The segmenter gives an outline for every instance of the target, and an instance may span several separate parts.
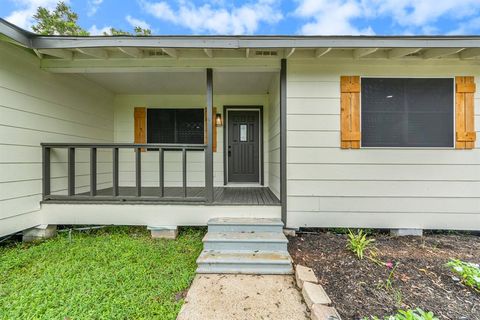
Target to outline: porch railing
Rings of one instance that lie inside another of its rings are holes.
[[[187,186],[187,151],[206,151],[208,145],[202,144],[147,144],[113,143],[115,144],[101,143],[94,144],[86,143],[42,143],[42,190],[43,200],[114,200],[169,201],[207,201],[206,197],[208,185],[205,185],[205,191],[202,196],[189,196]],[[165,164],[164,157],[166,151],[181,151],[182,155],[182,191],[180,196],[166,196],[165,191]],[[159,152],[159,179],[158,192],[155,196],[142,194],[142,169],[141,162],[142,152],[148,148],[149,152]],[[67,149],[67,195],[52,194],[51,185],[51,153],[52,149]],[[135,195],[120,195],[119,166],[119,149],[130,149],[135,152]],[[110,195],[101,195],[97,194],[97,153],[98,149],[106,149],[112,150],[112,189]],[[90,168],[89,177],[90,190],[81,194],[77,194],[75,189],[75,154],[78,149],[86,150],[90,150],[89,164]],[[205,172],[207,176],[207,170]]]

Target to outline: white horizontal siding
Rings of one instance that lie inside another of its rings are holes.
[[[324,63],[320,60],[289,60],[287,91],[287,139],[288,213],[287,224],[292,227],[328,227],[337,226],[398,228],[402,227],[460,229],[480,229],[480,142],[478,138],[474,150],[396,148],[340,150],[340,75],[430,77],[452,77],[458,75],[475,75],[477,86],[480,82],[480,66],[464,61],[437,62],[421,61],[332,61]],[[477,135],[480,130],[480,92],[475,93],[475,118]]]
[[[55,75],[40,70],[39,61],[34,54],[2,42],[0,46],[0,211],[0,236],[14,232],[39,224],[40,220],[39,214],[41,195],[41,142],[113,142],[113,94],[77,75]],[[53,150],[51,171],[52,179],[52,192],[57,193],[66,193],[66,175],[67,167],[65,150]],[[89,175],[88,153],[85,149],[76,155],[76,182],[77,192],[88,191]],[[108,164],[103,152],[99,152],[98,185],[111,182],[111,164]]]
[[[129,143],[134,141],[134,107],[159,108],[203,108],[206,102],[205,96],[199,95],[116,95],[115,100],[115,142]],[[268,186],[269,174],[269,166],[268,159],[269,155],[268,106],[268,95],[214,95],[214,105],[217,109],[217,113],[223,114],[223,106],[264,106],[264,137],[265,185]],[[187,153],[187,186],[205,186],[204,159],[204,152],[193,151]],[[165,186],[178,186],[182,185],[181,164],[181,152],[170,151],[165,153]],[[158,186],[158,152],[147,151],[142,154],[142,182],[147,186]],[[129,151],[120,151],[120,185],[131,186],[135,185],[135,164],[134,153]],[[219,186],[224,184],[223,161],[223,130],[225,126],[217,127],[217,150],[214,154],[214,185]]]

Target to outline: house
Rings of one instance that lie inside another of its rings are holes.
[[[480,145],[477,137],[480,124],[480,96],[476,88],[480,75],[480,36],[472,36],[150,36],[73,37],[36,35],[0,20],[0,236],[40,226],[63,224],[97,224],[146,225],[156,230],[184,225],[205,225],[209,219],[219,217],[281,218],[287,228],[314,227],[357,227],[403,229],[480,229]]]

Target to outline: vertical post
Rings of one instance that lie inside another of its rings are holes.
[[[50,177],[51,179],[50,170],[50,153],[51,149],[48,147],[43,147],[42,150],[42,160],[43,158],[42,165],[42,192],[43,200],[45,200],[47,196],[49,196],[51,192],[50,187]]]
[[[90,151],[90,196],[96,196],[97,192],[97,148],[91,148]]]
[[[184,147],[182,150],[182,175],[183,181],[182,185],[183,189],[183,195],[186,199],[187,195],[187,157],[186,150]]]
[[[118,148],[114,148],[112,149],[112,153],[113,159],[112,157],[113,183],[112,189],[113,193],[114,198],[115,197],[119,195],[119,150]]]
[[[163,148],[159,148],[159,188],[160,188],[159,192],[159,196],[162,197],[164,196],[164,152]]]
[[[286,58],[281,60],[280,81],[280,181],[281,213],[281,217],[283,222],[287,227],[287,158],[286,160],[287,152],[287,82],[287,62]]]
[[[136,180],[136,196],[139,197],[141,196],[141,155],[142,149],[140,148],[136,148],[135,164]]]
[[[210,67],[206,70],[207,90],[206,94],[207,110],[207,130],[206,130],[208,137],[207,142],[207,146],[205,152],[205,175],[206,197],[206,201],[211,203],[214,199],[213,184],[213,71]]]
[[[69,148],[68,149],[68,196],[74,196],[75,194],[75,148],[71,147]]]

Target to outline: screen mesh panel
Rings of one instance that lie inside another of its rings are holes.
[[[453,79],[381,78],[363,78],[361,84],[362,146],[367,147],[453,147],[454,92]]]
[[[147,143],[168,143],[191,144],[204,144],[204,109],[147,109]]]

